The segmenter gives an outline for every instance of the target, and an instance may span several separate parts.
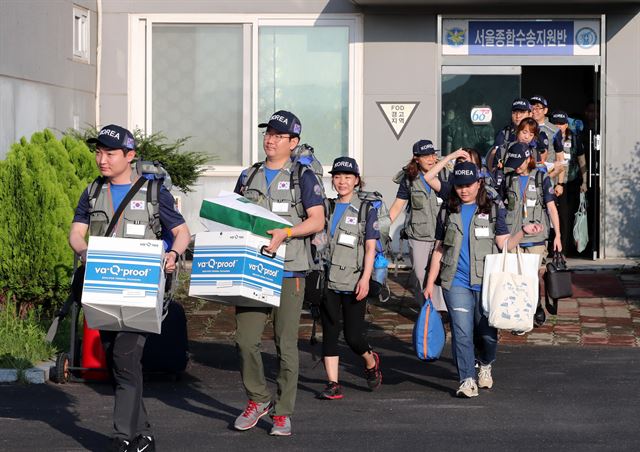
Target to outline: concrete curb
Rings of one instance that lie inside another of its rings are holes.
[[[17,369],[0,369],[0,383],[13,383],[18,381],[21,375],[23,375],[26,382],[32,384],[43,384],[49,381],[51,368],[55,366],[55,361],[47,361],[37,364],[36,366],[20,371]]]

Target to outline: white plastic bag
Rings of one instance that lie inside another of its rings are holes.
[[[487,286],[488,316],[489,325],[496,328],[529,332],[533,327],[533,321],[538,301],[538,278],[539,256],[531,254],[523,254],[518,247],[516,254],[508,254],[506,242],[503,251],[500,255],[490,255],[486,256],[498,256],[498,268],[491,268],[487,274],[487,263],[485,263],[485,271],[486,277],[483,282],[483,286]]]
[[[589,240],[588,231],[588,223],[586,207],[587,203],[585,193],[580,193],[580,201],[579,208],[575,215],[573,231],[573,236],[577,250],[579,253],[585,250]]]

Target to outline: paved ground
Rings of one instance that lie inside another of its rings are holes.
[[[342,349],[341,379],[346,391],[345,400],[320,402],[313,397],[323,384],[323,368],[315,363],[306,343],[302,343],[300,380],[296,410],[293,420],[294,436],[287,438],[271,438],[267,433],[270,425],[265,418],[253,431],[237,432],[230,427],[245,403],[233,345],[227,342],[192,343],[193,365],[181,381],[161,380],[146,383],[145,397],[160,451],[214,450],[218,451],[299,450],[322,451],[394,451],[398,450],[459,451],[640,451],[640,436],[638,432],[640,359],[637,349],[622,347],[501,346],[494,369],[495,383],[493,390],[483,390],[478,398],[463,400],[452,396],[457,384],[448,346],[442,359],[434,363],[423,363],[414,358],[407,344],[401,340],[377,338],[373,344],[381,354],[384,383],[379,391],[371,393],[364,389],[361,364],[347,349]],[[0,451],[57,451],[102,450],[108,439],[111,422],[112,399],[108,385],[71,383],[66,385],[0,386]],[[272,343],[266,343],[265,363],[272,388],[275,372],[275,355]]]
[[[640,332],[640,275],[636,272],[581,272],[575,276],[574,299],[562,301],[559,315],[550,317],[547,325],[521,337],[502,335],[494,372],[496,386],[470,401],[454,398],[457,380],[448,345],[440,361],[425,364],[414,357],[409,339],[417,311],[406,288],[408,273],[400,273],[392,281],[393,296],[388,303],[370,306],[370,334],[372,344],[381,354],[384,380],[381,390],[372,394],[364,388],[361,362],[344,347],[341,352],[341,380],[347,393],[344,401],[319,401],[313,398],[325,380],[323,368],[317,363],[320,346],[309,347],[310,318],[305,314],[300,330],[301,370],[293,438],[269,438],[269,422],[262,420],[254,430],[240,434],[230,427],[245,402],[233,342],[234,321],[231,308],[211,303],[188,303],[192,364],[181,380],[155,379],[145,384],[145,395],[160,451],[215,450],[225,451],[268,450],[377,451],[400,450],[511,450],[640,451],[640,435],[638,431],[640,362],[638,351]],[[57,451],[102,450],[110,432],[112,399],[109,385],[72,383],[66,385],[0,386],[0,451]],[[272,387],[277,365],[272,341],[265,341],[265,366]]]
[[[580,271],[573,274],[573,298],[560,300],[558,314],[549,316],[546,324],[540,328],[536,328],[524,336],[514,336],[508,333],[501,334],[500,343],[505,344],[568,345],[602,345],[640,347],[640,271],[633,269],[623,271]],[[413,327],[418,311],[408,286],[410,272],[400,271],[397,276],[391,275],[390,286],[392,295],[388,303],[369,304],[370,336],[410,341]],[[190,338],[200,341],[233,340],[235,326],[233,308],[210,302],[193,301],[188,303]],[[312,321],[309,313],[303,313],[299,337],[309,339]],[[268,327],[265,332],[265,337],[272,337]],[[317,330],[321,337],[321,327]]]

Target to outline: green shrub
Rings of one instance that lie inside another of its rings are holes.
[[[55,349],[52,345],[45,342],[45,332],[41,326],[40,315],[41,309],[32,309],[22,318],[18,315],[15,303],[7,302],[0,309],[0,368],[10,368],[25,369],[31,367],[37,363],[50,359],[55,353]]]
[[[86,145],[68,137],[63,145],[49,130],[33,134],[30,142],[23,138],[12,146],[5,160],[0,162],[0,301],[10,299],[15,301],[19,310],[23,304],[43,304],[47,306],[65,298],[69,287],[69,278],[73,263],[73,254],[68,245],[67,238],[75,207],[82,191],[98,171],[90,170],[87,163],[94,160]],[[76,167],[72,160],[81,163]]]
[[[160,161],[170,175],[174,186],[184,193],[192,191],[192,187],[196,182],[198,178],[204,171],[203,165],[214,159],[208,155],[197,151],[188,151],[182,150],[189,138],[180,138],[171,143],[161,132],[147,135],[137,128],[133,132],[137,146],[136,152],[139,159],[151,161]],[[69,130],[65,133],[68,137],[72,137],[79,141],[85,142],[89,138],[96,137],[98,133],[97,128],[87,128],[80,131]]]

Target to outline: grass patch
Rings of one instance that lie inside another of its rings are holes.
[[[7,302],[0,306],[0,368],[15,368],[22,370],[32,367],[36,363],[50,359],[55,354],[56,350],[54,346],[45,342],[46,332],[42,325],[39,309],[30,310],[22,319],[17,313],[15,303]]]

